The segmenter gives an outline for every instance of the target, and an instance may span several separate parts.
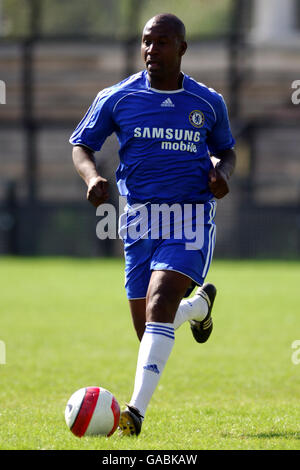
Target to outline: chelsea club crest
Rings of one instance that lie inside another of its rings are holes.
[[[189,120],[191,124],[195,127],[199,128],[203,126],[204,124],[204,114],[199,110],[193,110],[189,115]]]

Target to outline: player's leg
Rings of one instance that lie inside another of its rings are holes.
[[[146,320],[146,298],[141,298],[143,299],[129,299],[129,303],[133,324],[135,329],[139,340],[141,341],[142,338],[144,333]]]
[[[123,434],[139,434],[141,427],[142,420],[148,404],[157,385],[174,343],[174,331],[172,323],[177,307],[189,284],[190,280],[182,274],[170,271],[166,272],[154,271],[151,276],[147,294],[146,317],[147,321],[146,325],[146,329],[141,342],[138,358],[134,392],[128,408],[121,414],[120,425]]]
[[[133,243],[124,242],[125,270],[125,287],[130,309],[133,324],[139,340],[141,340],[144,332],[146,319],[146,296],[151,274],[150,266],[152,251],[152,240],[141,239]]]
[[[190,279],[186,276],[180,273],[173,271],[153,271],[151,276],[147,293],[146,304],[146,327],[141,342],[138,357],[135,380],[134,391],[127,410],[121,414],[120,427],[124,434],[139,434],[142,420],[145,415],[146,409],[157,386],[174,344],[174,331],[173,322],[178,306],[190,283]]]

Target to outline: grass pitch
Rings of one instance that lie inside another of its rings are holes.
[[[1,258],[1,317],[0,338],[6,346],[6,364],[0,364],[0,449],[92,449],[115,450],[146,449],[171,450],[232,449],[299,449],[300,429],[299,397],[300,365],[292,362],[292,342],[300,338],[299,297],[300,262],[214,261],[207,280],[216,284],[218,291],[213,313],[214,330],[208,342],[200,346],[194,340],[186,323],[176,333],[175,345],[161,380],[148,409],[141,435],[137,438],[119,437],[117,431],[111,438],[95,437],[76,438],[67,428],[64,419],[64,409],[70,395],[79,388],[90,385],[100,385],[114,393],[122,408],[131,397],[139,344],[132,326],[124,288],[123,260],[113,260]]]

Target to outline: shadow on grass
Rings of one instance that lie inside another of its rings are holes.
[[[287,431],[285,432],[266,432],[258,433],[246,434],[242,434],[235,437],[246,439],[244,438],[251,439],[251,438],[258,439],[267,439],[278,438],[295,439],[300,440],[300,432],[291,431]],[[230,433],[226,433],[222,435],[224,436],[222,437],[232,437],[234,436]]]
[[[270,438],[285,438],[300,439],[300,432],[290,431],[286,431],[288,432],[266,432],[246,435],[245,437],[252,438],[261,438],[265,439]]]

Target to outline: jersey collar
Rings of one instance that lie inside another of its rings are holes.
[[[184,91],[184,87],[185,75],[183,71],[182,73],[183,75],[182,86],[180,89],[172,90],[161,90],[151,87],[148,77],[147,72],[145,69],[145,74],[146,78],[147,86],[148,89],[154,92],[162,94],[172,94],[179,93],[183,91]]]

